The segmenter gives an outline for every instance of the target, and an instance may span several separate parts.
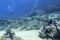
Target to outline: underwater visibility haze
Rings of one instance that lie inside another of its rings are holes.
[[[35,2],[33,1],[35,0],[0,0],[0,17],[5,17],[5,18],[9,17],[7,18],[12,17],[19,17],[29,14],[26,12],[29,12],[33,6]],[[11,12],[12,12],[12,13],[11,14]]]
[[[0,40],[60,40],[60,0],[0,0]]]
[[[60,1],[60,0],[0,0],[0,17],[10,18],[13,17],[22,17],[28,14],[29,14],[29,11],[30,13],[33,9],[35,4],[40,10],[48,7],[48,6],[52,6],[56,5],[56,3]]]

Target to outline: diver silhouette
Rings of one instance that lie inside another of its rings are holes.
[[[55,26],[57,31],[58,29],[56,21],[51,20],[53,19],[48,19],[50,20],[46,22],[48,23],[46,26],[48,25],[51,26],[51,24]]]
[[[48,25],[50,25],[54,22],[53,21],[51,18],[48,22],[47,20]]]

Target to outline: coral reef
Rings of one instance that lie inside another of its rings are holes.
[[[4,19],[0,19],[0,30],[2,30],[10,28],[13,29],[11,28],[22,30],[36,30],[34,29],[38,30],[45,25],[46,25],[48,20],[51,19],[56,20],[54,21],[59,22],[60,18],[59,14],[60,16],[59,12],[55,12],[55,13],[48,14],[40,15],[36,13],[37,15],[32,14],[32,17],[31,15],[29,16],[24,17],[20,18],[7,19],[2,18]],[[59,26],[59,23],[56,24]]]

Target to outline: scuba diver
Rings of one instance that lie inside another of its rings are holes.
[[[14,33],[12,33],[10,29],[8,30],[7,30],[5,34],[4,34],[6,38],[8,38],[12,40],[14,39]]]
[[[51,18],[48,22],[47,20],[48,25],[52,24],[53,23]]]
[[[48,19],[50,20],[46,22],[49,24],[46,24],[51,26],[52,23],[55,27],[57,23],[54,21],[52,20],[54,19]]]
[[[47,25],[44,26],[48,26],[54,25],[57,31],[58,29],[56,21],[53,21],[53,19],[49,19],[49,21],[47,21]],[[46,27],[44,27],[44,28],[45,28]]]
[[[46,22],[49,23],[47,24],[51,26],[52,23],[56,28],[57,32],[58,30],[58,29],[56,21],[53,21],[51,18],[50,21]]]

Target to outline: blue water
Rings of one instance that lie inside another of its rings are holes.
[[[35,0],[0,0],[0,17],[8,18],[15,17],[22,17],[28,14],[29,14],[29,11],[30,13],[33,8],[35,4]],[[38,5],[40,9],[47,8],[50,4],[52,6],[56,5],[57,2],[60,2],[60,0],[37,0],[39,1],[37,5]],[[10,8],[10,9],[9,10],[9,8]]]

